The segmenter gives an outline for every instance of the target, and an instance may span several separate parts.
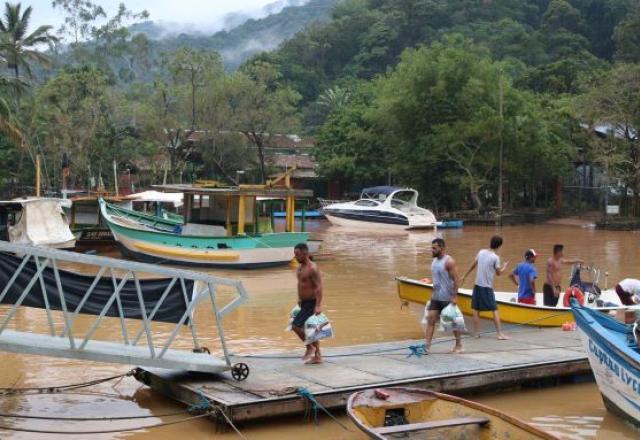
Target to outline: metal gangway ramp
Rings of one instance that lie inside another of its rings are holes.
[[[247,293],[240,281],[216,277],[203,273],[47,248],[0,242],[0,303],[11,305],[0,307],[0,350],[11,352],[172,369],[217,373],[234,368],[231,363],[224,335],[223,318],[247,300]],[[215,318],[215,329],[222,351],[222,356],[217,357],[210,354],[200,344],[194,313],[202,307],[209,307]],[[25,306],[44,308],[49,334],[19,331],[18,309]],[[121,328],[120,341],[94,339],[106,317],[119,319]],[[221,307],[217,293],[218,286],[233,289],[233,298]],[[233,375],[237,379],[244,379],[249,372],[243,364]],[[84,271],[62,269],[68,266],[88,268],[91,275],[83,275]],[[192,350],[172,348],[179,341],[182,347],[187,339]],[[90,319],[90,325],[76,325],[79,317]],[[163,322],[162,331],[154,333],[151,325]]]

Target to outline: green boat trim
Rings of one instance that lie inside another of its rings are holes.
[[[217,237],[192,235],[182,235],[178,233],[155,230],[138,229],[120,224],[112,218],[107,208],[107,202],[100,201],[102,214],[112,232],[132,240],[160,245],[194,249],[247,249],[292,247],[301,242],[307,242],[310,233],[304,232],[262,233],[231,236],[221,236]]]

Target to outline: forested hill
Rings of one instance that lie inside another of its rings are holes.
[[[218,32],[210,36],[197,33],[190,34],[184,33],[166,36],[172,30],[159,27],[150,22],[134,25],[130,30],[133,34],[141,32],[146,34],[153,42],[154,48],[159,52],[173,51],[182,47],[189,47],[195,49],[215,50],[221,54],[227,70],[235,70],[239,64],[256,53],[275,49],[282,42],[313,23],[328,22],[332,8],[340,0],[311,0],[307,3],[297,6],[289,6],[284,8],[279,12],[260,19],[248,19],[241,24],[228,30]]]
[[[524,65],[518,79],[520,84],[535,91],[561,93],[576,91],[576,80],[584,73],[600,66],[602,62],[617,59],[634,61],[640,58],[637,45],[640,38],[640,23],[637,0],[344,0],[333,12],[331,21],[325,25],[311,28],[283,44],[278,51],[258,57],[278,65],[287,82],[303,95],[304,102],[311,102],[326,88],[349,77],[370,79],[396,65],[403,50],[418,45],[428,45],[449,33],[459,33],[490,49],[494,59],[512,59]]]

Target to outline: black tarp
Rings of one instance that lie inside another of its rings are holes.
[[[75,310],[94,281],[95,276],[86,276],[58,269],[67,309],[70,313]],[[179,279],[173,287],[154,316],[154,321],[178,323],[187,308]],[[80,311],[81,314],[99,315],[115,290],[111,276],[102,277]],[[139,280],[147,316],[152,312],[172,279]],[[143,319],[134,280],[130,279],[124,285],[119,294],[125,318]],[[35,262],[31,259],[24,267],[3,300],[2,304],[15,304],[37,271]],[[0,291],[1,293],[20,265],[22,259],[10,254],[0,253]],[[62,310],[59,292],[56,285],[53,267],[46,267],[42,273],[50,309],[55,310]],[[21,305],[45,309],[45,303],[40,280],[37,280]],[[114,301],[105,316],[119,317],[116,300]],[[185,280],[187,296],[191,301],[194,281]],[[116,285],[120,285],[121,279],[116,279]]]

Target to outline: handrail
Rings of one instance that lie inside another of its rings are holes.
[[[0,289],[0,303],[11,291],[9,309],[0,322],[0,349],[39,354],[170,368],[180,368],[210,372],[230,368],[231,364],[224,335],[222,319],[247,300],[248,295],[241,281],[218,277],[193,271],[54,249],[0,241],[0,253],[16,254],[14,274],[6,274],[7,284]],[[180,354],[169,348],[181,334],[184,324],[190,327],[194,351],[201,351],[194,320],[196,308],[204,302],[210,302],[215,319],[217,336],[223,353],[223,362],[211,356],[200,356],[190,351],[180,350]],[[49,334],[7,330],[22,305],[31,305],[46,310]],[[122,341],[99,341],[92,339],[106,315],[119,318],[122,329]],[[65,294],[64,278],[80,275],[60,268],[61,262],[97,268],[94,275],[86,275],[86,282],[74,283],[73,295],[68,298]],[[154,335],[152,324],[162,305],[176,312],[164,323],[174,328]],[[157,296],[145,298],[143,279],[147,280],[146,274],[167,283],[156,286]],[[217,286],[233,287],[236,292],[236,297],[218,307]],[[82,333],[75,324],[81,312],[95,316]],[[126,322],[131,319],[141,321],[140,330],[130,336]],[[51,311],[62,314],[62,331],[56,332]],[[100,301],[91,302],[91,312],[84,312],[84,307],[99,289]],[[27,303],[27,298],[39,300],[36,305]],[[121,301],[123,296],[128,302],[125,310]],[[114,344],[122,348],[122,353],[114,349]],[[115,271],[122,271],[120,278],[116,278]],[[57,301],[53,308],[49,301]],[[171,302],[167,302],[171,292]]]

